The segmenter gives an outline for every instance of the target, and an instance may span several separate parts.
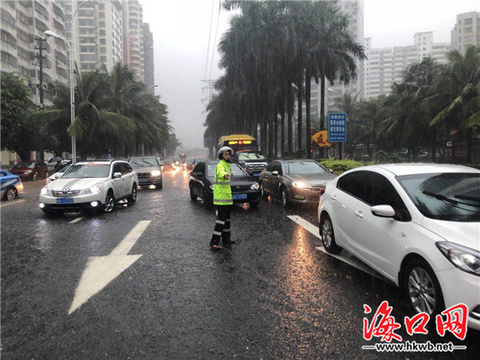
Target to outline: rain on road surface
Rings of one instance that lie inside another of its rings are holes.
[[[232,214],[232,235],[239,240],[239,245],[214,253],[208,246],[214,224],[214,211],[205,209],[201,201],[191,203],[188,192],[188,172],[165,172],[163,190],[141,190],[136,205],[119,204],[113,214],[95,216],[76,213],[47,219],[38,207],[38,195],[43,182],[26,183],[24,197],[1,205],[1,353],[2,359],[307,359],[367,358],[374,359],[476,358],[480,350],[479,333],[470,329],[464,342],[447,333],[443,339],[431,327],[428,335],[408,336],[403,328],[397,332],[406,341],[452,343],[468,347],[451,353],[379,353],[361,348],[372,343],[363,339],[363,305],[367,304],[375,310],[383,300],[388,300],[397,322],[403,323],[403,317],[413,315],[402,292],[393,285],[321,251],[321,241],[315,234],[316,216],[314,208],[296,208],[285,210],[274,200],[263,201],[256,211],[236,206]]]

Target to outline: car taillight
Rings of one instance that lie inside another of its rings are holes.
[[[326,190],[326,185],[324,185],[320,187],[320,196],[324,194]]]

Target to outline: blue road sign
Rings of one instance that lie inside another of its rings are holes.
[[[328,142],[346,142],[347,115],[345,113],[332,113],[328,115]]]

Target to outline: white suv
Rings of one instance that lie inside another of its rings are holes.
[[[73,165],[58,179],[44,186],[40,194],[39,201],[39,205],[45,214],[50,215],[65,210],[83,210],[81,209],[99,210],[106,213],[112,212],[115,206],[115,202],[122,199],[127,199],[129,203],[135,203],[137,198],[137,189],[138,181],[137,174],[127,161],[118,160],[79,162]]]

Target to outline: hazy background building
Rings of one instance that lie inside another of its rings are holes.
[[[367,99],[374,98],[381,95],[388,95],[391,91],[391,86],[394,82],[401,83],[405,69],[411,64],[415,62],[421,62],[423,58],[429,56],[440,63],[447,64],[446,54],[450,49],[450,43],[433,43],[433,32],[422,32],[414,34],[414,44],[412,45],[399,47],[374,49],[371,48],[371,38],[366,38],[364,43],[368,59],[365,61],[364,76],[364,97]]]
[[[155,83],[154,80],[154,58],[153,35],[151,31],[148,23],[143,23],[143,37],[144,59],[144,66],[145,84],[147,85],[148,91],[154,94],[155,89],[154,88]]]
[[[457,50],[464,54],[466,50],[469,46],[474,45],[478,47],[480,46],[480,12],[469,12],[467,13],[459,14],[456,19],[456,23],[453,30],[451,32],[451,47],[453,50]]]
[[[123,12],[125,26],[124,27],[124,62],[130,69],[134,71],[138,79],[143,81],[145,78],[144,51],[143,46],[143,10],[142,6],[138,0],[123,0],[124,8],[124,14]]]

